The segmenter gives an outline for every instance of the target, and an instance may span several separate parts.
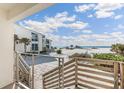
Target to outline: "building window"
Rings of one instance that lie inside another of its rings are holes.
[[[32,41],[38,41],[38,35],[34,33],[32,33]]]
[[[32,44],[32,50],[34,51],[38,51],[38,44]]]
[[[50,43],[48,39],[46,39],[46,43],[49,44]]]

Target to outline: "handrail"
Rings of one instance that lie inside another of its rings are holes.
[[[27,63],[26,63],[24,59],[21,55],[20,53],[19,55],[18,55],[22,63],[25,65],[26,69],[28,69],[29,71],[30,67]]]
[[[23,84],[24,83],[18,82],[19,85],[17,86],[22,87],[25,89],[31,89]]]
[[[32,55],[36,56],[40,54],[36,54],[28,53],[21,53],[19,54],[27,55],[31,55],[32,57]]]
[[[81,60],[85,60],[89,61],[87,60],[92,61],[97,61],[108,62],[112,63],[115,62],[124,64],[124,62],[120,61],[108,60],[99,59],[93,58],[87,58],[77,57],[73,57],[73,59]]]
[[[27,73],[29,73],[29,69],[26,68],[22,62],[18,62],[21,64],[19,65],[21,69],[25,71]]]

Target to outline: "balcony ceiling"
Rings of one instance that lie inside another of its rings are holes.
[[[26,4],[22,3],[15,3],[9,4],[11,3],[1,3],[0,5],[0,9],[1,9],[5,11],[9,11],[15,8],[20,7],[26,5],[24,6],[28,6],[37,5],[34,3],[24,3]]]
[[[8,20],[12,20],[10,19],[14,20],[13,19],[17,21],[18,20],[20,20],[35,13],[39,11],[43,11],[42,10],[51,6],[55,4],[51,3],[37,3],[39,4],[35,3],[1,3],[0,6],[0,11],[2,11],[6,13],[7,17]]]

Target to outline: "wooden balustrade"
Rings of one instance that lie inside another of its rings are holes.
[[[47,89],[48,88],[88,88],[92,89],[97,88],[108,88],[108,89],[112,88],[116,88],[116,89],[120,88],[124,88],[124,64],[123,62],[107,60],[94,59],[88,58],[74,58],[69,61],[64,63],[64,61],[57,67],[52,70],[49,71],[43,75],[43,88]],[[59,61],[60,63],[60,60]],[[101,65],[102,64],[104,65]]]

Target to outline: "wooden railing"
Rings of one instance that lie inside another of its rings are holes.
[[[88,88],[92,89],[99,88],[105,88],[109,89],[116,88],[116,89],[120,88],[124,88],[124,63],[122,62],[107,60],[103,60],[87,58],[74,58],[67,62],[66,62],[53,69],[49,71],[43,75],[43,87],[44,89],[53,88]]]
[[[15,67],[14,65],[15,69],[14,68],[15,75],[13,76],[15,76],[14,80],[15,78],[15,88],[21,87],[22,88],[27,88],[25,89],[30,88],[34,88],[34,55],[32,54],[27,53],[29,54],[24,54],[27,55],[31,55],[32,57],[32,67],[29,66],[24,59],[21,54],[22,53],[17,53],[16,51],[15,56]]]

